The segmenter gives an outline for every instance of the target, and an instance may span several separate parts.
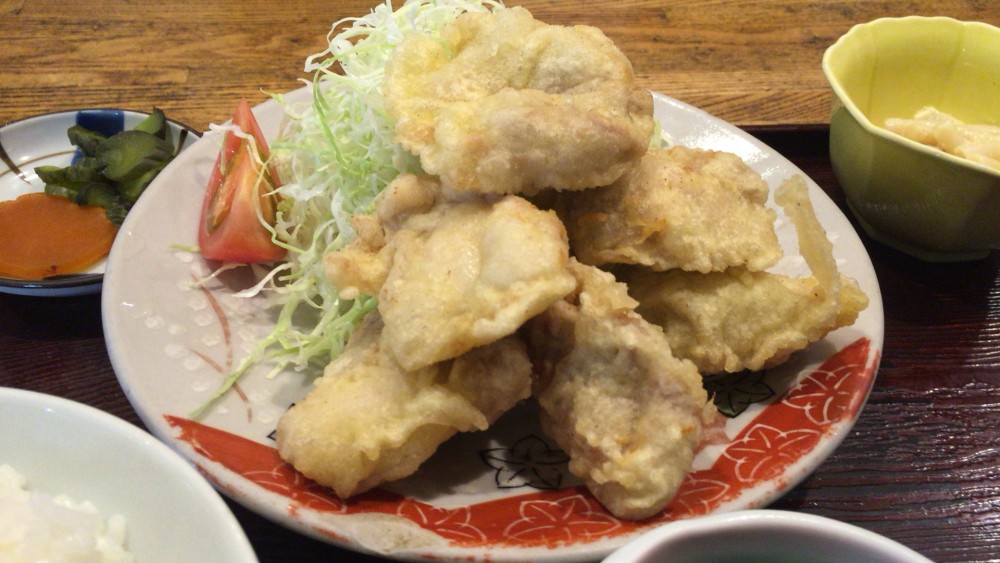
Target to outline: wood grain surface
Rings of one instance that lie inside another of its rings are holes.
[[[1000,561],[1000,257],[996,252],[983,261],[947,265],[925,264],[882,246],[861,234],[881,284],[886,322],[884,356],[870,400],[852,433],[823,465],[773,506],[824,515],[865,527],[904,543],[936,561]],[[269,94],[299,87],[305,57],[323,49],[331,24],[342,17],[366,13],[372,1],[218,1],[0,0],[0,124],[46,112],[87,107],[163,108],[169,116],[200,130],[227,119],[241,97],[258,104]],[[852,25],[882,16],[945,15],[1000,24],[1000,1],[890,0],[529,1],[521,4],[549,23],[598,25],[628,54],[642,83],[747,129],[801,167],[844,208],[843,197],[827,158],[828,88],[819,65],[824,50]],[[102,331],[99,296],[54,299],[0,294],[0,385],[42,391],[90,404],[140,425],[111,368]],[[296,534],[230,502],[263,562],[366,559]]]
[[[173,118],[201,130],[226,119],[241,97],[258,104],[271,94],[299,87],[306,57],[326,48],[325,37],[335,20],[367,13],[375,3],[371,0],[285,0],[281,2],[218,0],[147,1],[143,0],[0,0],[0,29],[4,30],[0,58],[0,124],[43,112],[88,107],[121,107],[143,111],[156,104]],[[1000,5],[994,0],[963,1],[947,0],[878,1],[858,0],[682,0],[664,1],[636,0],[527,1],[509,3],[523,6],[548,23],[598,25],[630,58],[641,84],[696,106],[734,124],[744,126],[818,125],[828,122],[830,95],[820,65],[823,51],[852,26],[882,16],[941,15],[1000,24]]]

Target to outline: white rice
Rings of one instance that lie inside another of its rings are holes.
[[[64,495],[54,496],[28,490],[26,479],[8,465],[0,463],[0,563],[42,562],[59,563],[119,563],[134,562],[134,556],[125,549],[125,518],[117,514],[105,519],[89,501],[77,502]]]

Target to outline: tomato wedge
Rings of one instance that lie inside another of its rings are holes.
[[[208,183],[202,207],[199,225],[198,238],[201,253],[206,259],[240,263],[274,262],[285,257],[285,250],[272,242],[270,231],[261,223],[260,216],[272,226],[275,222],[277,198],[272,192],[280,183],[276,172],[270,164],[262,175],[260,162],[268,162],[270,152],[263,134],[247,102],[242,100],[234,114],[232,123],[254,138],[254,143],[228,131]],[[258,204],[261,213],[258,217]]]

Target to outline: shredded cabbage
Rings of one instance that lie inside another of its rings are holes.
[[[267,294],[278,311],[275,326],[238,365],[212,397],[198,408],[198,413],[227,392],[250,367],[265,362],[272,364],[271,376],[287,369],[302,371],[324,365],[341,352],[354,328],[377,304],[372,296],[343,301],[323,273],[322,255],[345,246],[356,236],[349,222],[351,214],[371,211],[374,198],[401,172],[420,172],[419,161],[393,141],[393,124],[385,112],[381,91],[385,65],[394,49],[411,30],[433,35],[463,12],[482,12],[505,9],[503,2],[492,0],[408,0],[395,11],[388,0],[365,16],[345,18],[332,24],[327,49],[307,58],[304,69],[313,79],[305,81],[312,91],[312,103],[301,108],[286,102],[283,95],[272,96],[284,106],[286,123],[281,135],[269,146],[283,185],[277,190],[281,198],[272,239],[288,249],[288,260],[266,274],[246,295]]]

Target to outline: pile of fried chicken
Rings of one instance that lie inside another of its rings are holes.
[[[831,246],[814,213],[802,178],[788,179],[774,196],[796,228],[801,253],[813,275],[799,279],[766,271],[782,257],[766,182],[734,154],[655,144],[651,93],[636,84],[631,63],[599,29],[546,25],[521,7],[461,15],[435,39],[415,32],[400,44],[386,68],[383,95],[400,144],[419,157],[425,175],[402,174],[379,195],[373,214],[353,216],[356,240],[325,258],[326,273],[345,299],[370,294],[379,302],[308,394],[281,418],[276,436],[280,455],[302,473],[345,498],[411,474],[443,443],[458,432],[483,430],[517,403],[532,396],[541,406],[542,428],[570,456],[569,468],[610,512],[621,518],[638,519],[658,513],[671,500],[690,468],[703,428],[717,413],[702,384],[702,375],[766,369],[839,327],[852,324],[868,302],[856,282],[838,273]]]

